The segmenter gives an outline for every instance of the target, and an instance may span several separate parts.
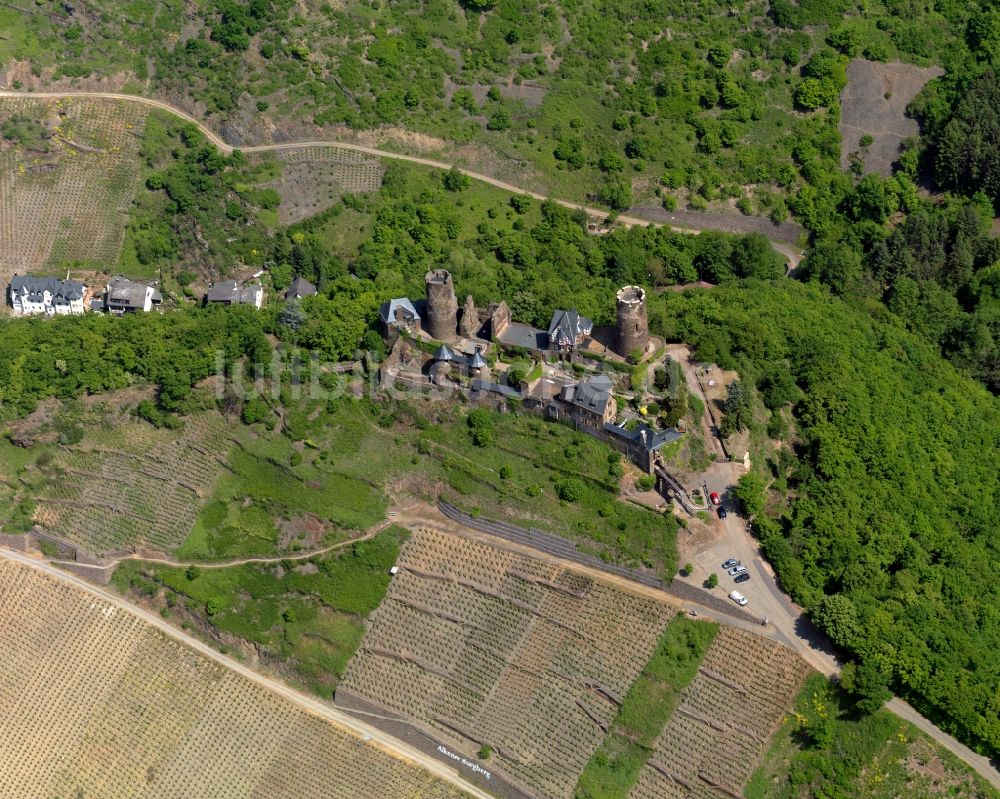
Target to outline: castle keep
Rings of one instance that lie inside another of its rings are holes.
[[[429,334],[436,340],[451,340],[455,338],[458,325],[458,306],[451,275],[446,269],[436,269],[427,272],[425,276],[426,296],[426,313]]]
[[[647,315],[645,303],[645,291],[639,286],[625,286],[617,292],[617,310],[616,341],[618,354],[624,357],[635,351],[645,352],[649,337]]]

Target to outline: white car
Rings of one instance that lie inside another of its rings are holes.
[[[729,595],[730,599],[731,599],[739,605],[744,606],[748,604],[747,598],[743,596],[740,592],[733,590]]]

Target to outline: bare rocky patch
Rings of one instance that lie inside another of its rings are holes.
[[[906,107],[928,81],[943,74],[944,70],[938,67],[922,68],[907,64],[897,63],[884,64],[860,59],[851,62],[847,69],[848,83],[841,95],[841,104],[842,168],[849,169],[852,153],[858,152],[864,164],[863,172],[888,176],[904,142],[910,137],[918,135],[919,129],[916,121],[906,116]],[[861,148],[861,139],[867,135],[874,139],[871,145]]]

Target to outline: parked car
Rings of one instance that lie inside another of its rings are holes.
[[[737,575],[734,579],[734,583],[740,583],[745,582],[750,580],[750,576],[749,573],[744,573]]]
[[[741,574],[748,572],[747,566],[739,565],[728,570],[728,574],[734,577]]]
[[[721,568],[725,570],[741,565],[741,561],[734,558],[730,558],[721,564]]]
[[[720,519],[724,519],[727,518],[728,514],[725,508],[720,506],[718,509],[718,515]]]
[[[717,492],[710,492],[710,500],[712,504],[717,506],[721,504],[721,500]]]
[[[734,590],[730,593],[729,597],[735,602],[740,605],[743,606],[747,605],[748,601],[740,592]]]

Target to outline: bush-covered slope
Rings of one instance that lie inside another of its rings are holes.
[[[747,379],[773,379],[776,373],[790,374],[803,392],[794,410],[798,434],[794,458],[775,457],[772,466],[789,499],[779,519],[757,523],[767,554],[790,593],[810,610],[836,643],[858,656],[860,665],[847,671],[847,682],[877,701],[887,683],[945,727],[992,753],[1000,752],[1000,613],[995,564],[1000,556],[1000,475],[996,459],[1000,444],[1000,402],[976,383],[960,375],[928,346],[904,331],[835,300],[813,286],[753,283],[667,298],[674,335],[698,345],[703,354],[740,369]]]

